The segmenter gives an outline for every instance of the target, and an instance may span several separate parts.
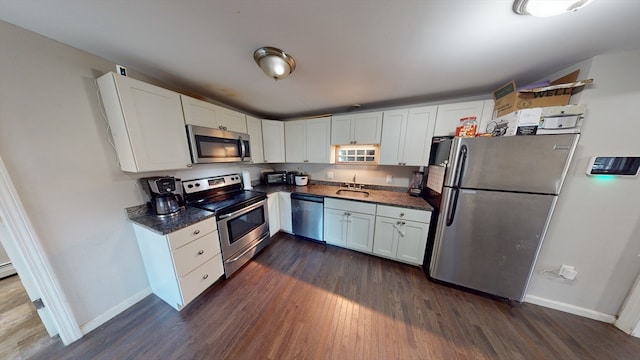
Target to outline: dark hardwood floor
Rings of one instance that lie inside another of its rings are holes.
[[[310,242],[279,233],[261,254],[234,276],[213,286],[182,311],[177,312],[153,295],[148,297],[66,348],[59,342],[42,349],[34,358],[41,359],[635,359],[640,358],[640,339],[628,336],[611,325],[530,304],[513,304],[465,292],[429,282],[420,268],[410,266],[343,249]]]

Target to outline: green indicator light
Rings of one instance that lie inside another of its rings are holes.
[[[616,177],[615,175],[593,175],[594,179],[599,182],[609,182],[613,181]]]

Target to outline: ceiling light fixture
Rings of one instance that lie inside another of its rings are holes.
[[[594,0],[515,0],[513,7],[514,12],[521,15],[530,15],[538,17],[548,17],[562,14],[568,12],[576,11],[592,2]]]
[[[273,47],[262,47],[254,51],[253,58],[266,75],[275,80],[284,79],[294,71],[296,67],[296,63],[292,56],[277,48]]]

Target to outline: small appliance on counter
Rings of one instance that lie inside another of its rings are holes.
[[[150,198],[149,204],[154,213],[158,216],[170,216],[178,214],[182,210],[184,209],[184,201],[182,189],[182,183],[180,179],[168,176],[163,176],[161,177],[140,178],[140,180],[142,187]]]
[[[296,183],[296,176],[299,175],[300,175],[300,173],[296,171],[289,171],[286,176],[287,182],[287,184],[291,185],[295,185]]]
[[[409,195],[414,196],[421,196],[423,191],[424,171],[422,170],[418,171],[413,171],[413,176],[411,184],[410,183]]]
[[[263,172],[262,175],[262,180],[263,184],[267,185],[278,184],[287,184],[287,172],[285,171],[271,171],[267,172]]]
[[[303,175],[299,174],[301,175],[295,175],[295,185],[298,186],[306,186],[308,183],[309,178],[308,175]]]

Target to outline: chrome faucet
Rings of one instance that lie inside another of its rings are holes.
[[[354,174],[352,182],[353,182],[353,185],[355,188],[356,184],[356,174]]]

